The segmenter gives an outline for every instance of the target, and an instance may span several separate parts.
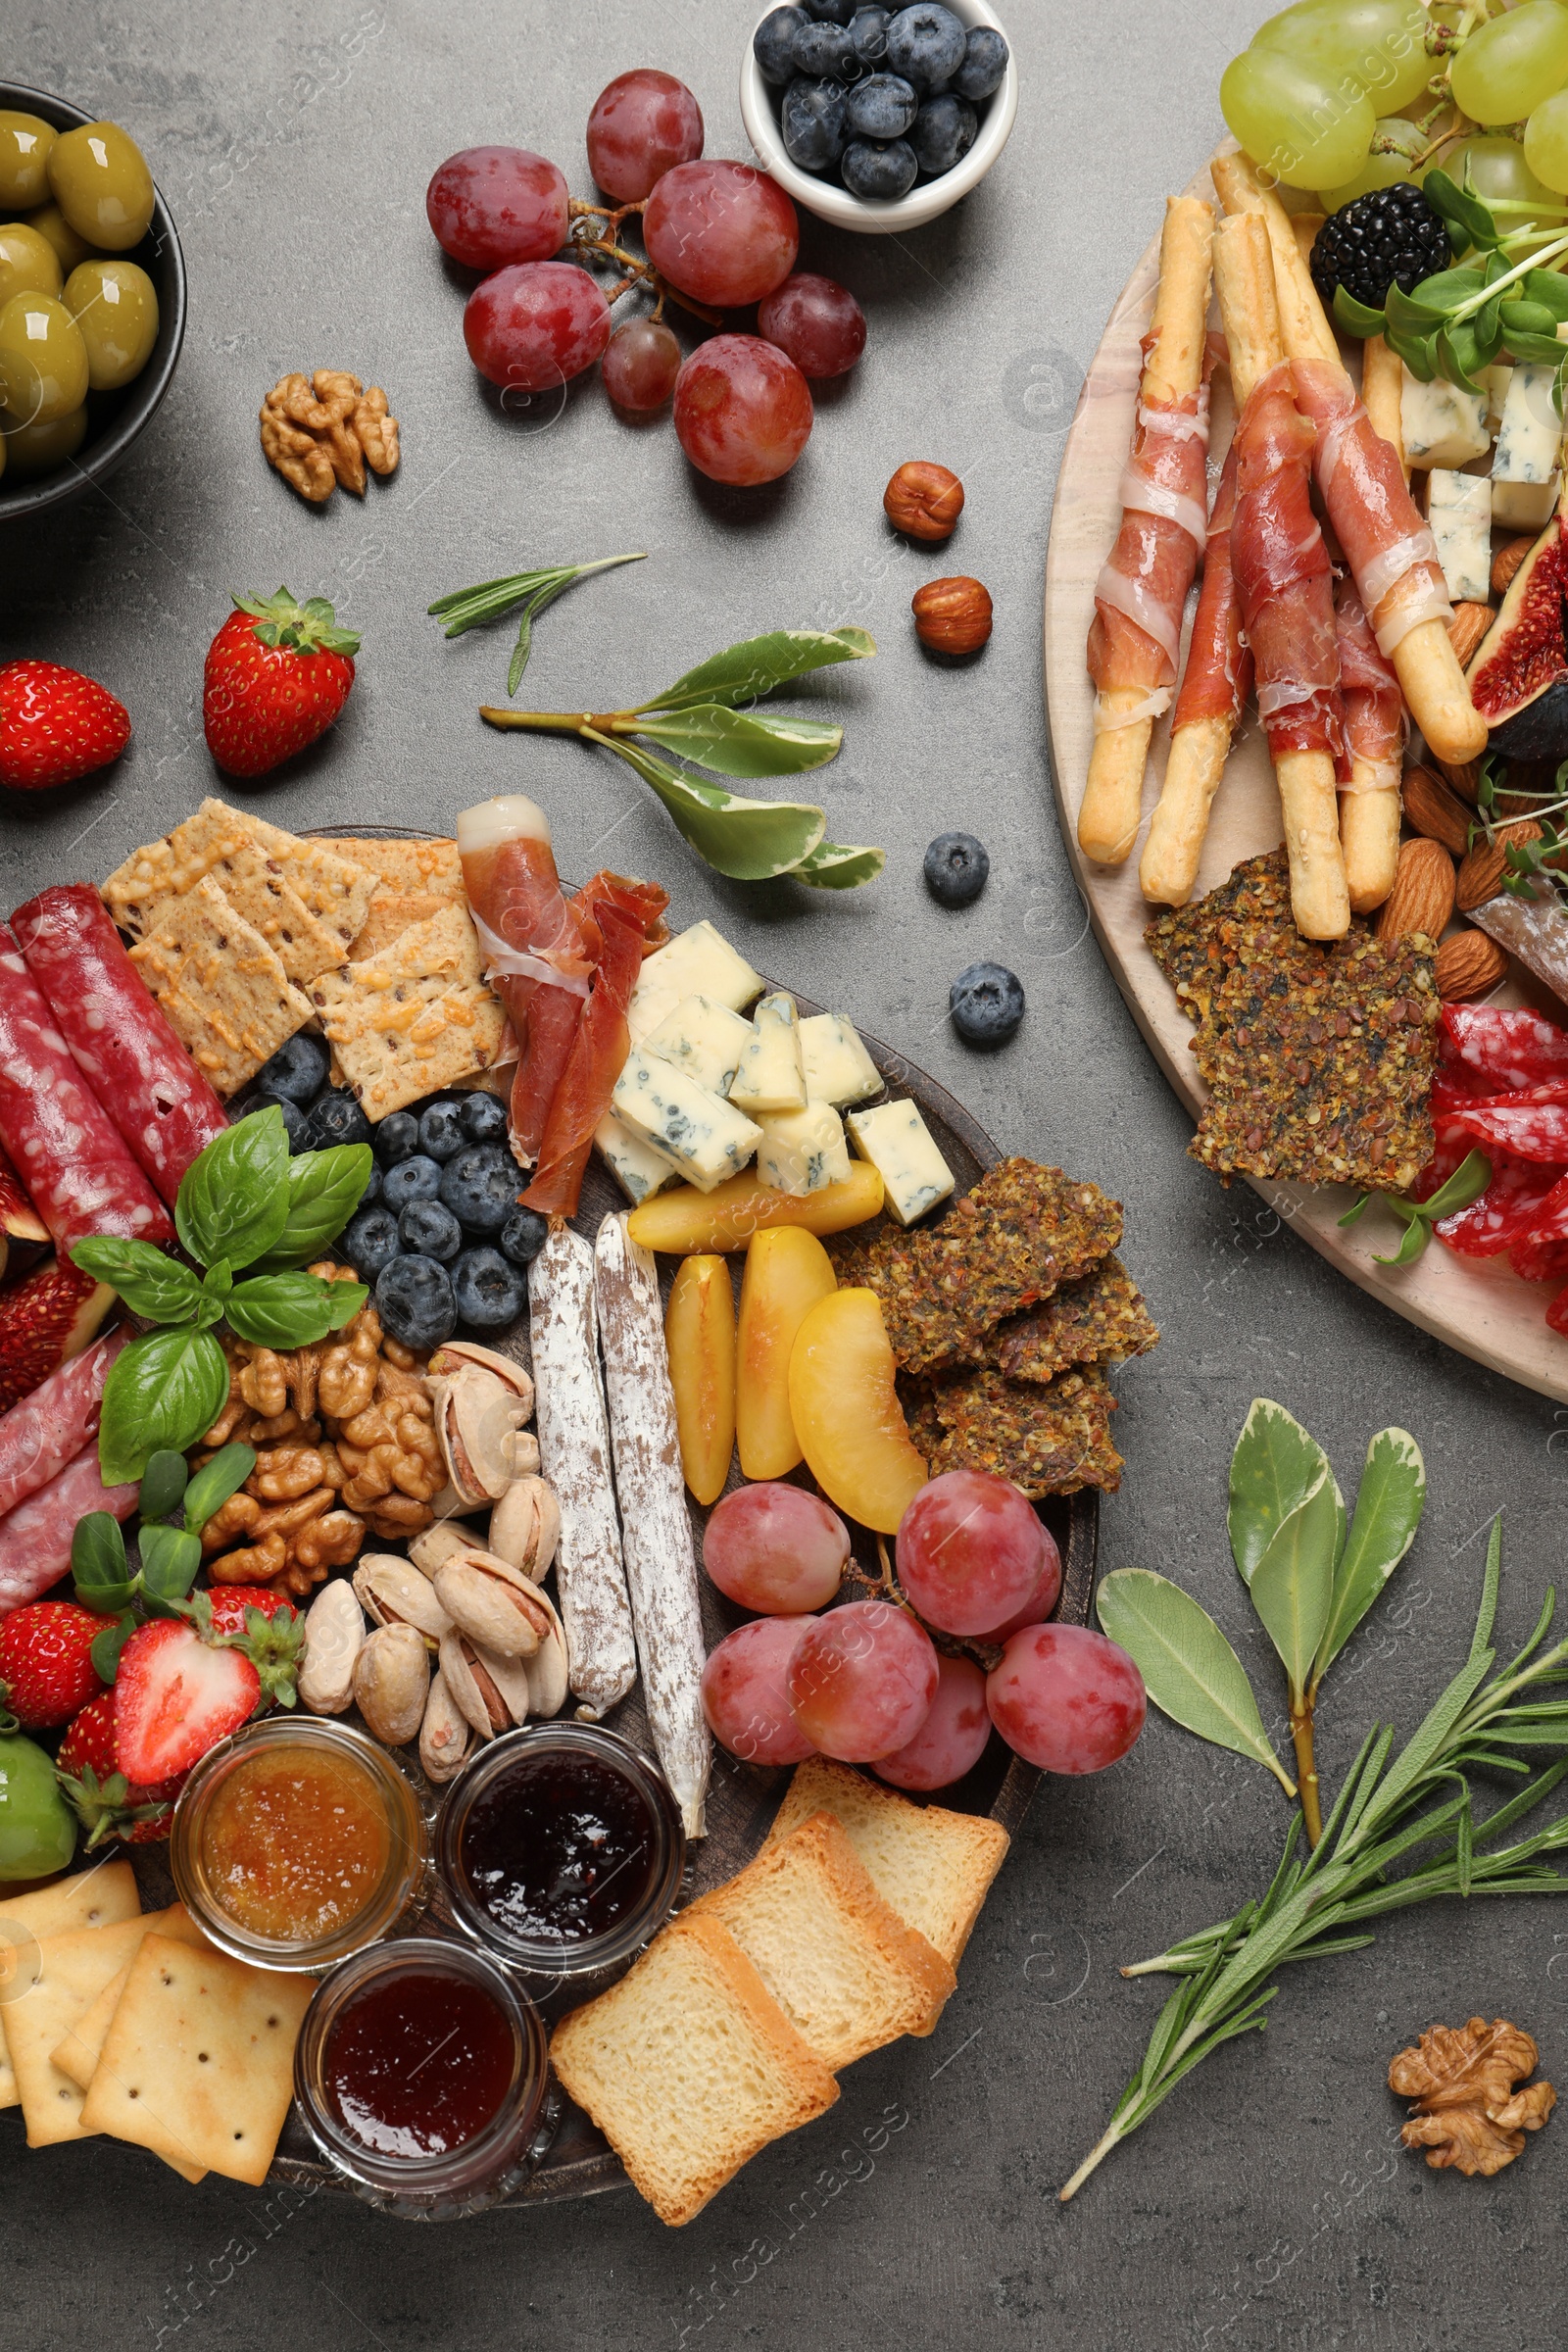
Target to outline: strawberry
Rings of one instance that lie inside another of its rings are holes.
[[[193,1593],[185,1611],[202,1632],[232,1642],[257,1668],[264,1696],[284,1705],[293,1705],[295,1672],[304,1643],[305,1620],[280,1594],[266,1587],[218,1587]]]
[[[212,1747],[237,1730],[260,1708],[262,1686],[256,1665],[223,1635],[209,1642],[194,1625],[172,1616],[148,1623],[131,1636],[121,1654],[116,1689],[115,1756],[118,1770],[132,1784],[150,1785],[189,1771]]]
[[[205,662],[203,711],[207,744],[220,769],[246,777],[262,774],[311,744],[339,717],[354,681],[359,635],[336,627],[332,605],[318,597],[301,606],[284,587],[271,598],[234,598],[236,608],[213,639]]]
[[[56,1765],[60,1780],[88,1834],[85,1843],[89,1850],[111,1835],[133,1843],[157,1841],[169,1837],[174,1800],[183,1785],[183,1774],[147,1787],[129,1784],[116,1766],[116,1690],[104,1690],[74,1717],[61,1744]]]
[[[99,683],[72,669],[40,659],[19,659],[0,666],[0,784],[19,790],[38,790],[74,782],[116,760],[128,743],[132,729],[125,708]]]
[[[68,1721],[104,1688],[89,1652],[98,1634],[113,1629],[117,1619],[89,1611],[73,1602],[45,1601],[18,1607],[0,1626],[0,1699],[26,1731],[48,1729]]]

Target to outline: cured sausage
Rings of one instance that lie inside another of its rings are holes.
[[[701,1683],[705,1662],[696,1556],[687,1507],[655,1258],[628,1238],[625,1214],[611,1214],[601,1223],[595,1250],[595,1284],[624,1551],[648,1716],[656,1751],[682,1811],[687,1836],[705,1835],[705,1803],[711,1764],[711,1740],[702,1706]]]
[[[54,1477],[0,1519],[0,1617],[48,1592],[70,1569],[73,1537],[78,1520],[92,1511],[107,1510],[120,1522],[131,1516],[140,1490],[135,1482],[106,1489],[100,1477],[96,1444],[90,1442]]]
[[[583,1238],[558,1224],[529,1267],[531,1340],[541,1469],[555,1493],[562,1517],[555,1571],[569,1658],[571,1690],[580,1699],[579,1715],[597,1719],[626,1694],[636,1678],[637,1661],[612,1476],[610,1433],[596,1342],[593,1250]]]
[[[102,1396],[109,1369],[129,1336],[116,1330],[65,1363],[0,1418],[0,1518],[46,1484],[97,1435]]]
[[[87,1087],[9,929],[0,923],[0,1142],[62,1253],[69,1257],[72,1243],[98,1233],[161,1244],[174,1239],[173,1223],[106,1113]]]
[[[22,953],[79,1069],[157,1192],[172,1207],[180,1180],[200,1152],[229,1124],[221,1104],[141,980],[95,890],[78,884],[49,888],[17,909],[10,921]]]

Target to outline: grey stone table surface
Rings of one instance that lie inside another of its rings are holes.
[[[851,382],[825,392],[804,461],[774,490],[734,495],[695,479],[666,425],[628,431],[591,379],[547,413],[505,416],[484,397],[462,348],[461,304],[423,221],[422,188],[446,153],[490,139],[539,147],[585,190],[584,120],[612,73],[656,62],[698,92],[712,153],[747,155],[735,88],[751,16],[740,0],[513,0],[513,4],[0,0],[4,73],[125,122],[152,158],[190,265],[190,333],[167,408],[106,492],[0,541],[0,658],[29,652],[85,667],[127,701],[136,739],[108,776],[0,815],[0,906],[63,876],[100,875],[219,785],[200,735],[201,656],[234,589],[325,593],[366,639],[350,711],[319,749],[246,799],[283,823],[386,819],[438,826],[481,794],[523,788],[551,808],[563,871],[612,861],[667,879],[681,920],[712,915],[762,967],[853,1015],[953,1087],[1004,1145],[1094,1176],[1127,1203],[1126,1255],[1165,1335],[1155,1354],[1118,1376],[1125,1487],[1103,1509],[1102,1562],[1168,1569],[1224,1617],[1261,1688],[1277,1687],[1224,1548],[1225,1465],[1250,1398],[1276,1396],[1325,1441],[1348,1485],[1371,1430],[1396,1420],[1426,1448],[1432,1502],[1396,1588],[1331,1684],[1320,1746],[1332,1777],[1377,1712],[1407,1728],[1452,1670],[1469,1629],[1490,1515],[1507,1508],[1503,1637],[1527,1628],[1561,1546],[1562,1411],[1443,1349],[1336,1276],[1240,1188],[1228,1193],[1184,1154],[1189,1133],[1099,957],[1056,833],[1041,713],[1040,597],[1054,483],[1078,383],[1120,285],[1178,189],[1219,136],[1218,74],[1262,11],[1249,0],[1012,0],[1023,98],[1011,146],[979,192],[908,239],[854,239],[806,222],[802,261],[846,279],[867,309],[870,351]],[[987,1908],[935,2038],[899,2043],[854,2069],[831,2115],[766,2152],[684,2232],[668,2233],[631,2192],[420,2233],[335,2195],[270,2197],[212,2179],[195,2190],[110,2140],[27,2154],[14,2116],[0,2120],[0,2337],[8,2346],[379,2347],[806,2345],[818,2352],[946,2346],[1543,2347],[1555,2340],[1568,2125],[1553,2123],[1495,2182],[1465,2182],[1397,2149],[1388,2058],[1434,2020],[1511,2015],[1564,2067],[1568,1916],[1545,1899],[1410,1915],[1365,1951],[1286,1980],[1265,2034],[1225,2050],[1065,2209],[1054,2198],[1142,2052],[1159,1990],[1116,1970],[1262,1887],[1285,1821],[1273,1782],[1153,1718],[1130,1762],[1099,1780],[1047,1782]],[[557,708],[637,698],[710,651],[765,626],[859,622],[883,651],[801,699],[846,721],[845,751],[821,780],[835,838],[887,845],[886,877],[843,901],[726,886],[695,861],[628,770],[581,746],[496,736],[474,714],[501,687],[506,648],[494,633],[445,645],[422,610],[436,593],[522,565],[636,548],[651,560],[580,589],[540,623],[527,690]],[[407,452],[394,482],[310,512],[261,463],[254,414],[280,371],[345,366],[387,386]],[[914,586],[956,564],[985,578],[998,613],[986,655],[956,670],[922,659],[907,614]],[[917,554],[886,532],[879,492],[896,464],[919,456],[956,467],[969,503],[951,550]],[[945,1019],[950,977],[978,956],[1013,966],[1029,994],[1024,1027],[997,1058],[968,1054]],[[938,910],[919,880],[926,839],[955,825],[981,833],[994,862],[986,896],[961,914]]]

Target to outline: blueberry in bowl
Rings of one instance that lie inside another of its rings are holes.
[[[303,1029],[284,1043],[265,1063],[254,1081],[259,1092],[287,1100],[302,1107],[310,1106],[327,1084],[329,1057],[325,1041]]]
[[[398,1219],[384,1205],[374,1204],[368,1207],[362,1205],[351,1219],[334,1247],[342,1252],[362,1280],[372,1284],[384,1267],[399,1255],[402,1246]]]
[[[453,1336],[459,1315],[448,1268],[432,1257],[413,1253],[396,1255],[382,1267],[374,1282],[373,1300],[384,1330],[402,1345],[423,1354]]]
[[[500,1232],[513,1212],[525,1180],[504,1144],[480,1144],[466,1147],[445,1165],[440,1186],[440,1200],[461,1223],[465,1233],[488,1236]]]
[[[419,1148],[424,1154],[443,1163],[457,1155],[467,1141],[462,1121],[465,1104],[462,1099],[441,1098],[431,1102],[421,1112],[419,1120]]]
[[[422,1200],[412,1202],[403,1209],[398,1219],[398,1231],[402,1247],[407,1252],[432,1257],[445,1264],[456,1258],[463,1247],[464,1232],[456,1216],[438,1200]]]
[[[443,1170],[440,1162],[422,1153],[415,1153],[387,1169],[383,1175],[381,1197],[383,1204],[395,1215],[400,1215],[404,1208],[415,1201],[435,1200],[440,1194]]]
[[[320,1150],[339,1146],[369,1143],[372,1135],[371,1125],[354,1095],[346,1090],[329,1089],[316,1100],[309,1114],[310,1149]]]

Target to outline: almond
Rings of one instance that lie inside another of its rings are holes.
[[[1480,775],[1480,760],[1458,764],[1438,760],[1436,764],[1454,792],[1473,807],[1477,805]]]
[[[1467,854],[1472,819],[1469,810],[1431,770],[1413,765],[1403,777],[1403,814],[1414,832],[1440,843],[1457,858]]]
[[[1491,574],[1491,586],[1494,594],[1500,598],[1504,594],[1535,543],[1530,534],[1509,539],[1494,555]]]
[[[1469,927],[1442,942],[1438,948],[1434,974],[1439,995],[1444,1002],[1456,1002],[1488,995],[1507,974],[1508,958],[1504,951],[1485,933]]]
[[[1467,854],[1460,866],[1456,886],[1456,904],[1460,911],[1467,912],[1485,903],[1499,892],[1506,867],[1505,848],[1508,844],[1535,841],[1542,838],[1542,828],[1533,819],[1523,819],[1498,828],[1492,843],[1482,840]]]
[[[1380,911],[1376,936],[1385,943],[1418,933],[1437,943],[1452,913],[1454,905],[1454,864],[1447,851],[1436,840],[1420,838],[1404,842],[1399,851],[1393,890]]]
[[[1496,617],[1491,605],[1472,602],[1461,602],[1455,606],[1448,626],[1448,632],[1461,668],[1467,668]]]

